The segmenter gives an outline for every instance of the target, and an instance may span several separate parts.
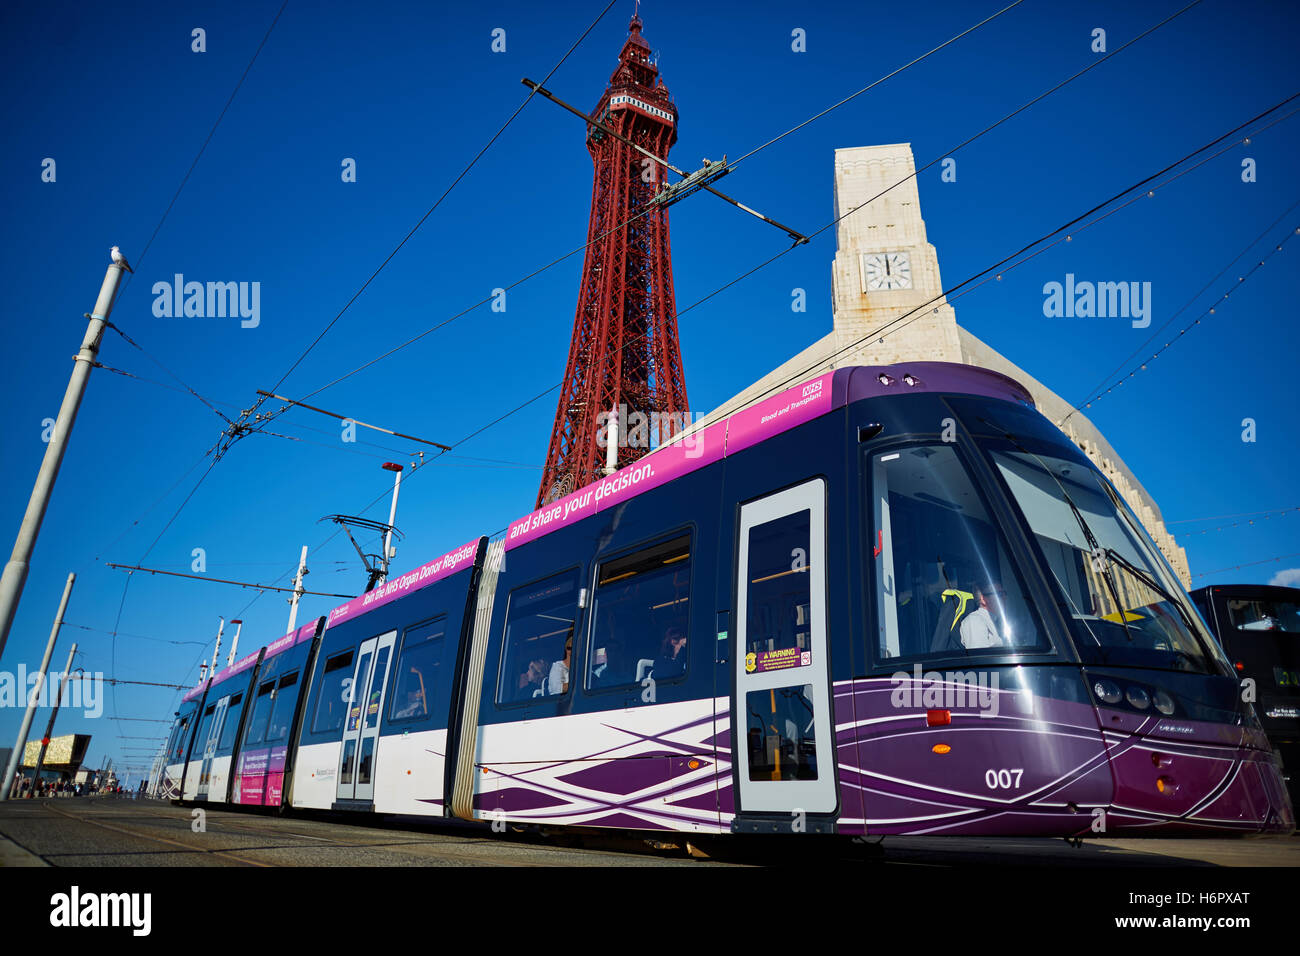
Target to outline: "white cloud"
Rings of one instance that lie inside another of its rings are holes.
[[[1300,568],[1293,568],[1280,571],[1270,580],[1269,585],[1296,588],[1300,588]]]

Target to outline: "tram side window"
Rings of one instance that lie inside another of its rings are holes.
[[[190,757],[202,758],[206,747],[212,719],[215,709],[215,703],[207,707],[200,722],[194,744],[194,750]]]
[[[322,684],[312,728],[313,733],[338,732],[342,729],[345,715],[354,690],[351,688],[353,649],[344,652],[327,659],[322,677]]]
[[[876,655],[883,661],[954,654],[999,653],[1045,647],[1044,637],[1025,597],[1021,577],[1012,564],[1003,538],[955,450],[948,444],[906,448],[872,456],[868,544],[873,559],[877,613]]]
[[[224,751],[228,752],[233,749],[235,739],[238,729],[243,703],[243,694],[236,694],[230,698],[224,721],[221,737],[218,746],[218,751]]]
[[[178,762],[183,758],[184,754],[185,745],[188,739],[188,729],[190,725],[190,717],[180,719],[178,729],[174,741],[174,746],[171,752],[171,758],[172,762]]]
[[[445,642],[445,619],[441,619],[407,630],[398,663],[396,688],[392,698],[390,720],[399,721],[422,719],[428,716],[432,707],[443,699],[444,676],[443,657]]]
[[[268,680],[260,685],[249,720],[249,726],[244,745],[247,748],[263,743],[270,711],[273,700],[274,680]]]
[[[299,674],[295,671],[281,677],[274,692],[266,737],[266,744],[284,742],[288,737],[297,698],[295,689]]]
[[[811,511],[804,509],[755,526],[750,529],[748,542],[747,621],[745,654],[754,657],[755,669],[761,660],[774,662],[787,656],[811,653]]]
[[[512,591],[507,612],[497,704],[508,704],[568,691],[568,673],[577,613],[578,571],[574,569]]]
[[[683,535],[600,565],[597,574],[586,687],[593,689],[638,684],[650,676],[659,681],[681,678],[686,672],[688,659],[687,646],[691,568],[690,535]]]
[[[757,781],[814,780],[818,778],[814,725],[813,690],[811,685],[797,685],[750,692],[746,695],[747,723],[747,739],[749,755],[749,779]]]

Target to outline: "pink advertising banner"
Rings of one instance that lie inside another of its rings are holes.
[[[241,754],[235,788],[236,802],[245,805],[277,805],[280,800],[287,747],[282,745],[272,748],[260,748]]]
[[[197,686],[185,694],[182,699],[182,703],[186,703],[200,695],[208,682],[206,681],[201,681]]]
[[[505,546],[507,550],[619,504],[655,487],[719,460],[723,457],[726,429],[726,421],[716,423],[646,457],[639,462],[625,468],[511,524],[508,531]]]
[[[770,437],[818,417],[832,409],[832,380],[835,374],[833,370],[819,377],[738,412],[729,418],[725,454],[732,455]]]
[[[264,661],[304,641],[309,640],[315,635],[316,621],[313,621],[281,637],[267,646]]]
[[[227,679],[234,676],[251,667],[258,660],[259,651],[254,651],[236,663],[227,667],[218,673],[213,679],[214,684],[218,684]]]
[[[479,543],[477,539],[456,549],[421,567],[389,581],[385,584],[334,609],[329,613],[327,626],[333,626],[356,617],[408,594],[428,586],[459,571],[472,566]]]
[[[749,447],[766,438],[804,423],[831,410],[833,371],[794,388],[789,389],[646,456],[635,464],[569,495],[510,524],[504,547],[508,550],[621,503],[642,493]]]

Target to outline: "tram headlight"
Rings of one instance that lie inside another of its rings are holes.
[[[1152,698],[1155,708],[1161,713],[1167,715],[1172,715],[1175,711],[1175,704],[1173,698],[1166,692],[1162,690],[1156,690]]]
[[[1106,704],[1116,704],[1120,702],[1122,698],[1122,694],[1118,685],[1111,681],[1107,680],[1097,680],[1094,684],[1093,690],[1097,697]]]
[[[1130,705],[1139,710],[1144,710],[1151,704],[1151,697],[1145,689],[1136,686],[1132,686],[1128,688],[1126,696]]]

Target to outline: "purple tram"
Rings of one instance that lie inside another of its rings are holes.
[[[277,725],[286,729],[272,801],[292,807],[641,831],[877,834],[1082,835],[1125,832],[1291,832],[1295,821],[1275,756],[1229,664],[1164,559],[1110,483],[1008,377],[969,366],[916,364],[838,369],[676,439],[628,467],[516,521],[500,539],[473,541],[336,609],[298,640],[294,688]],[[229,793],[264,729],[255,709],[231,735]],[[194,752],[194,715],[205,712],[212,691],[198,687],[179,713],[169,752]],[[269,648],[253,668],[246,693],[264,687]]]

